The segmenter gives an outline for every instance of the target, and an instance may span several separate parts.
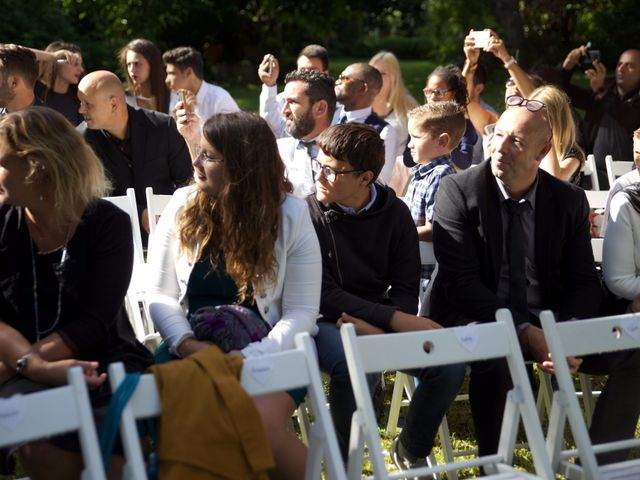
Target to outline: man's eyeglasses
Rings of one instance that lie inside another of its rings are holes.
[[[530,100],[518,95],[512,95],[506,98],[506,106],[511,107],[521,106],[526,108],[531,112],[536,112],[547,107],[542,101],[536,100]]]
[[[367,83],[363,80],[355,78],[342,74],[341,73],[338,77],[338,80],[342,83],[348,83],[356,81],[366,84]]]
[[[423,91],[425,97],[428,97],[432,95],[436,98],[440,98],[444,96],[444,94],[453,91],[453,89],[442,89],[438,88],[434,89],[424,88]]]
[[[312,163],[312,168],[314,172],[321,172],[325,179],[332,183],[336,181],[338,175],[341,175],[355,173],[361,173],[365,171],[361,169],[347,170],[338,171],[327,165],[320,164],[317,160],[313,159],[311,163]]]

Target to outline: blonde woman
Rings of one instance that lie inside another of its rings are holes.
[[[540,167],[555,177],[577,185],[580,183],[582,166],[585,160],[584,154],[576,142],[576,128],[572,113],[567,95],[560,89],[551,85],[545,85],[534,90],[529,96],[529,100],[538,100],[545,104],[548,112],[548,117],[552,132],[552,148],[542,161]]]
[[[27,393],[66,383],[66,370],[75,365],[82,365],[91,393],[91,401],[98,424],[104,417],[110,394],[104,371],[109,363],[122,360],[129,371],[143,371],[151,362],[149,351],[137,342],[123,305],[132,270],[133,244],[129,217],[119,209],[101,198],[107,191],[107,184],[101,163],[82,137],[62,115],[48,108],[28,107],[0,119],[0,286],[0,338],[12,348],[0,348],[0,398],[19,393]],[[31,443],[18,449],[22,464],[33,479],[79,478],[82,464],[77,438],[74,434],[56,437],[46,441]],[[116,478],[123,459],[120,455],[111,465]]]

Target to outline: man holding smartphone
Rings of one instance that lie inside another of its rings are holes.
[[[570,51],[563,63],[563,87],[575,107],[585,110],[585,121],[587,129],[587,153],[594,153],[601,188],[605,189],[609,188],[606,172],[605,155],[612,155],[615,160],[631,160],[633,157],[631,140],[633,131],[640,128],[640,49],[628,49],[621,54],[616,67],[614,78],[607,79],[605,65],[599,60],[595,50],[591,50],[587,44]],[[570,81],[574,70],[581,64],[587,67],[585,74],[590,78],[590,89],[574,86]]]

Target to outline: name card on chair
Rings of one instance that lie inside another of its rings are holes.
[[[22,421],[25,415],[25,411],[22,400],[22,394],[17,394],[7,399],[0,399],[0,424],[7,430],[13,431]]]
[[[254,359],[245,360],[244,367],[248,369],[250,375],[258,382],[263,385],[267,383],[271,376],[273,368],[273,360],[266,358],[252,358]]]
[[[631,318],[627,318],[621,319],[621,326],[623,330],[633,338],[637,340],[640,339],[640,318],[636,317]]]
[[[455,334],[458,341],[467,351],[472,352],[475,350],[479,337],[480,333],[478,328],[474,326],[466,326],[462,327],[456,327],[453,329]]]

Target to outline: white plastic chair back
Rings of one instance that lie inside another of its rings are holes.
[[[552,478],[553,474],[544,444],[544,439],[520,347],[509,311],[501,308],[496,314],[497,322],[463,327],[403,333],[356,336],[354,326],[348,323],[341,327],[341,335],[357,407],[352,422],[348,470],[348,477],[352,479],[361,478],[364,447],[366,443],[374,473],[374,479],[408,478],[477,466],[482,466],[493,475],[485,478]],[[506,358],[514,385],[507,397],[498,452],[494,455],[430,467],[425,467],[394,473],[387,472],[381,448],[377,423],[365,374],[387,370],[400,370],[486,360],[494,358]],[[515,469],[512,465],[514,447],[520,419],[522,419],[538,477]]]
[[[547,446],[554,469],[568,478],[578,478],[588,480],[595,480],[607,478],[640,478],[640,460],[598,466],[595,454],[640,445],[640,439],[631,439],[592,446],[585,421],[579,404],[571,374],[566,361],[555,361],[554,367],[559,389],[554,395],[547,439]],[[549,311],[542,311],[540,317],[548,348],[554,359],[563,359],[569,356],[584,356],[590,354],[640,348],[640,314],[631,314],[590,319],[556,322],[553,313]],[[571,450],[563,450],[563,443],[565,424],[568,419],[569,424],[577,449]],[[581,464],[571,463],[569,458],[578,456]]]
[[[144,263],[144,254],[139,220],[135,192],[133,188],[128,188],[125,196],[117,196],[105,197],[105,199],[117,206],[129,215],[131,222],[134,246],[134,264],[139,263]]]
[[[0,447],[8,446],[45,438],[53,435],[77,431],[84,461],[83,480],[104,480],[105,476],[99,444],[84,376],[80,367],[73,367],[67,373],[68,385],[25,395],[18,394],[6,399],[0,399]]]
[[[621,176],[631,171],[635,166],[634,161],[624,161],[620,160],[614,161],[611,155],[605,155],[605,162],[609,184],[609,188],[611,188],[616,179]]]
[[[255,396],[303,387],[307,388],[314,414],[314,421],[310,427],[305,480],[320,480],[323,462],[328,480],[342,480],[346,478],[334,428],[327,406],[313,342],[308,334],[304,333],[296,336],[294,349],[262,357],[245,359],[241,376],[241,383],[251,396]],[[146,373],[141,378],[136,390],[122,413],[120,428],[126,460],[124,479],[145,479],[145,467],[134,419],[160,416],[161,407],[154,376]],[[120,363],[109,365],[109,376],[112,388],[115,390],[125,376],[124,366]]]
[[[592,191],[599,191],[600,189],[599,178],[598,180],[597,170],[595,162],[595,158],[593,154],[589,154],[585,163],[585,175],[591,177]]]
[[[169,201],[172,197],[172,195],[160,194],[153,194],[153,187],[146,187],[145,191],[147,204],[147,211],[149,223],[150,236],[152,236],[157,225],[158,220]]]

